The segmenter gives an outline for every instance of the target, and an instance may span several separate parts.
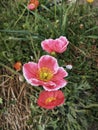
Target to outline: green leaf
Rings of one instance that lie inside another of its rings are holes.
[[[39,130],[46,130],[40,125],[38,125],[37,128]]]
[[[67,8],[65,13],[63,17],[62,28],[64,33],[64,31],[67,25],[67,20],[68,14],[70,10],[72,7],[71,3],[70,6]]]
[[[89,108],[98,107],[98,103],[94,104],[91,104],[83,107],[85,108]]]
[[[4,103],[3,102],[1,97],[0,100],[0,104]]]
[[[98,26],[95,26],[91,28],[86,31],[85,31],[84,35],[85,34],[91,31],[98,29]]]
[[[85,36],[86,38],[97,39],[98,39],[98,36],[96,35],[88,35],[90,36]]]
[[[75,121],[75,120],[71,114],[69,112],[67,115],[69,122],[70,122],[74,123]]]

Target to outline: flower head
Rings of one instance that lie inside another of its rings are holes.
[[[94,0],[87,0],[88,3],[90,3],[94,2]]]
[[[18,61],[12,66],[16,69],[14,70],[20,71],[22,67],[22,63],[19,61]]]
[[[37,101],[37,104],[42,107],[47,109],[51,109],[55,108],[55,107],[60,105],[63,104],[65,99],[64,98],[64,93],[63,95],[62,91],[58,90],[56,91],[50,91],[52,92],[47,91],[43,91],[41,92]]]
[[[41,45],[43,49],[44,50],[49,53],[57,52],[58,53],[63,53],[65,50],[66,52],[67,46],[69,43],[69,42],[66,37],[62,36],[54,40],[52,39],[47,39],[43,41],[42,41]]]
[[[39,5],[39,1],[37,0],[30,0],[30,1],[27,7],[29,10],[35,10]]]
[[[56,58],[53,57],[48,55],[45,55],[43,56],[39,59],[38,63],[30,62],[27,63],[23,65],[23,74],[28,83],[30,83],[32,85],[37,86],[41,85],[43,86],[45,90],[50,91],[57,90],[63,87],[67,84],[67,81],[63,78],[65,77],[69,74],[61,67],[60,68],[57,62]]]

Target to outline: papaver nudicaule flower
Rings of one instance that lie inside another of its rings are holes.
[[[39,1],[37,0],[30,0],[28,6],[26,7],[30,10],[35,10],[39,5]]]
[[[47,91],[43,91],[41,92],[37,101],[37,104],[41,107],[42,107],[46,109],[52,109],[56,107],[57,106],[59,106],[63,104],[65,99],[64,94],[63,95],[62,91],[58,90],[56,91],[50,91],[52,92]]]
[[[65,50],[66,52],[67,46],[69,43],[69,42],[66,37],[62,36],[56,39],[47,39],[41,42],[41,45],[43,49],[44,50],[49,53],[55,52],[58,53],[63,53]]]
[[[64,70],[64,68],[63,67],[59,67],[58,62],[57,64],[57,59],[53,57],[48,55],[46,55],[42,56],[39,60],[38,63],[30,62],[24,64],[23,67],[23,74],[28,83],[29,83],[34,86],[39,86],[39,85],[43,86],[45,90],[50,91],[54,91],[59,89],[65,86],[66,86],[67,82],[64,78],[65,77],[69,74]]]
[[[94,0],[87,0],[88,3],[90,3],[94,2]]]

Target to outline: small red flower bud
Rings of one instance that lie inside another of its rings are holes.
[[[20,71],[22,67],[22,63],[19,61],[17,61],[13,66],[15,70]]]

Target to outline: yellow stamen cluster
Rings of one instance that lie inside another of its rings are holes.
[[[51,103],[51,102],[56,100],[56,98],[54,97],[50,97],[45,100],[45,104]]]
[[[43,67],[38,71],[38,78],[43,81],[47,82],[47,81],[51,80],[52,76],[53,78],[53,73],[49,68]]]

